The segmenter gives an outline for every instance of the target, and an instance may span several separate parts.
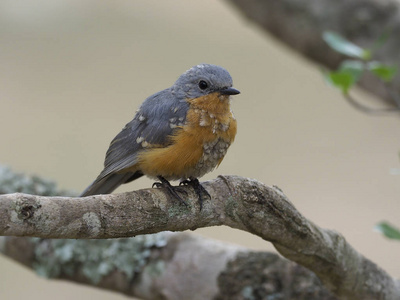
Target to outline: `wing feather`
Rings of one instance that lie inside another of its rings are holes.
[[[137,162],[138,155],[141,151],[145,151],[149,144],[158,147],[167,146],[170,142],[170,137],[180,130],[182,130],[178,125],[184,124],[186,120],[186,116],[189,105],[186,101],[177,99],[170,89],[166,89],[151,96],[145,100],[133,118],[112,141],[106,154],[104,168],[97,179],[99,181],[111,174],[119,172],[125,169],[133,167]]]

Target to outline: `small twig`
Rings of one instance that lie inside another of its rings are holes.
[[[364,105],[355,100],[354,96],[353,98],[349,93],[343,93],[344,98],[347,100],[350,105],[351,105],[356,109],[364,113],[372,115],[380,115],[387,114],[396,113],[400,112],[400,107],[398,108],[372,108]]]
[[[400,96],[398,92],[394,90],[393,86],[392,88],[392,83],[386,83],[385,86],[386,86],[389,93],[389,94],[393,100],[397,108],[398,107],[400,110]]]

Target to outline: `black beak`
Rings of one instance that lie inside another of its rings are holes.
[[[220,94],[225,95],[235,95],[240,94],[240,91],[234,88],[230,87],[220,90]]]

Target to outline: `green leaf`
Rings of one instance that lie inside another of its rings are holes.
[[[335,87],[339,88],[343,93],[348,93],[348,91],[352,85],[353,81],[353,78],[351,74],[345,72],[335,71],[333,72],[329,72],[325,74],[325,77],[329,83]]]
[[[338,34],[334,32],[328,31],[323,32],[323,38],[326,43],[333,49],[338,52],[351,57],[358,58],[364,60],[369,60],[371,57],[371,51],[362,48],[347,40]]]
[[[353,73],[352,71],[348,70],[344,69],[346,70],[341,70],[329,72],[327,72],[324,74],[327,82],[335,87],[340,89],[343,93],[347,94],[350,88],[354,85],[357,80],[359,76],[357,73]]]
[[[400,230],[394,227],[387,222],[384,221],[379,223],[373,228],[376,230],[381,233],[385,236],[390,239],[393,239],[400,240]]]
[[[378,77],[382,80],[386,82],[390,82],[397,73],[397,69],[395,66],[391,66],[383,64],[379,62],[373,61],[374,62],[370,62],[367,64],[367,68]]]
[[[359,79],[364,71],[365,66],[364,62],[357,60],[344,60],[340,65],[337,71],[326,72],[325,75],[326,80],[332,85],[340,89],[344,94],[348,93],[348,91]]]

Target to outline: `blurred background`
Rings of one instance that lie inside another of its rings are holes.
[[[319,68],[309,63],[265,34],[247,21],[227,3],[222,1],[90,0],[1,0],[0,5],[0,163],[12,167],[15,171],[38,175],[54,180],[63,188],[82,191],[101,171],[105,153],[111,140],[133,116],[136,109],[146,97],[173,84],[179,75],[192,66],[202,62],[220,65],[229,70],[241,95],[235,97],[232,104],[238,123],[237,138],[220,167],[202,179],[211,179],[220,174],[235,174],[256,179],[269,185],[278,185],[305,216],[320,226],[340,231],[355,249],[398,278],[400,274],[400,243],[387,240],[373,230],[374,224],[385,219],[399,226],[400,177],[389,174],[391,169],[400,167],[398,158],[400,125],[398,116],[373,117],[362,114],[347,105],[338,92],[325,84]],[[0,256],[0,298],[13,300],[25,298],[36,299],[125,299],[122,295],[59,281],[48,281],[8,259]],[[225,227],[214,227],[198,230],[193,233],[259,250],[275,251],[271,244],[247,233]],[[141,179],[118,190],[125,191],[151,187],[152,180]],[[367,102],[375,100],[358,90],[357,97]]]

